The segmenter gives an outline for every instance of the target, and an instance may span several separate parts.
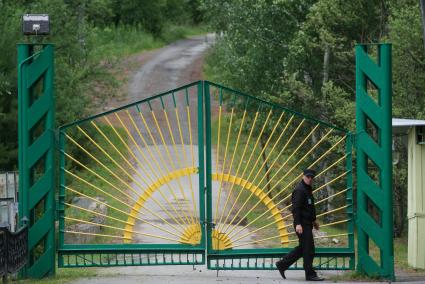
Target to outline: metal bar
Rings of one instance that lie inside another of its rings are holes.
[[[280,109],[293,114],[299,117],[307,119],[314,122],[319,123],[328,127],[334,128],[336,130],[347,134],[348,130],[335,126],[325,122],[306,115],[300,113],[286,108],[280,105],[266,101],[258,97],[246,94],[236,90],[208,81],[204,81],[207,83],[212,86],[214,86],[230,92],[235,93],[243,97],[246,97],[250,99],[258,102],[262,104],[268,105],[272,107]]]
[[[115,113],[115,116],[123,127],[135,146],[146,162],[148,166],[158,181],[161,178],[157,176],[156,172],[153,168],[150,161],[143,152],[131,133],[127,127],[123,122],[118,114]],[[162,171],[162,167],[158,163],[153,154],[150,150],[148,145],[145,139],[131,116],[127,110],[126,112],[127,116],[129,117],[134,129],[135,129],[142,141],[143,141],[144,145],[152,159],[153,162],[157,165],[159,173],[164,176]],[[172,189],[167,182],[166,185],[173,197],[177,199]],[[184,221],[181,217],[176,211],[175,206],[171,206],[180,220],[184,223]],[[176,220],[174,216],[169,216],[180,226],[184,229],[183,225]],[[166,202],[169,202],[163,193],[159,189],[158,193],[159,192]],[[156,204],[161,207],[155,200],[157,199],[153,199]],[[152,177],[148,174],[151,180],[153,181]],[[162,209],[166,212],[169,210]],[[164,168],[167,169],[167,168],[164,164]]]
[[[138,220],[142,222],[150,224],[151,223],[139,217],[130,215],[130,214],[124,211],[106,203],[100,201],[92,197],[82,193],[67,186],[66,185],[66,189],[71,191],[77,194],[87,198],[112,209],[123,214]],[[177,228],[170,223],[164,219],[162,217],[158,216],[159,218],[167,224],[168,224],[179,232],[183,235],[183,232],[178,230],[178,228]],[[127,207],[132,208],[130,205],[126,204]],[[151,225],[155,227],[157,225]]]
[[[232,167],[233,165],[234,159],[236,155],[239,144],[239,141],[243,127],[244,124],[247,111],[246,108],[243,113],[243,116],[240,125],[238,134],[237,139],[235,144],[236,146],[233,152],[230,165],[229,168],[228,174],[231,174]],[[227,194],[227,197],[225,203],[225,208],[230,198],[230,194]],[[221,216],[222,218],[222,215]]]
[[[240,161],[238,165],[235,176],[238,176],[239,171],[245,156],[246,151],[248,147],[253,131],[256,124],[259,113],[258,110],[255,115],[254,120],[251,127],[250,132],[247,139]],[[223,222],[222,223],[222,219],[224,216],[224,212],[226,212],[227,204],[226,202],[223,208],[221,216],[220,215],[219,225],[218,223],[219,229],[217,230],[221,231],[224,226],[224,225],[220,227],[220,224],[225,224],[229,215],[228,214]],[[234,187],[234,183],[233,182],[229,191],[228,195],[231,195],[232,191]],[[228,201],[229,199],[225,200]]]
[[[392,127],[391,123],[392,115],[392,79],[391,44],[378,44],[378,59],[376,64],[367,53],[368,45],[356,45],[356,127],[358,132],[357,141],[357,181],[358,187],[357,195],[358,256],[358,270],[369,275],[378,275],[384,278],[394,280],[393,224],[392,187]],[[370,189],[375,184],[370,181],[367,169],[367,159],[371,157],[381,170],[379,198],[375,203],[381,210],[382,224],[368,222],[367,198],[371,197]],[[380,130],[379,145],[375,143],[369,143],[372,139],[366,130],[366,121],[369,117]],[[375,241],[382,254],[380,263],[376,263],[369,255],[369,238]],[[379,99],[378,104],[368,95],[367,79],[379,89]]]
[[[201,233],[201,247],[207,247],[207,251],[210,250],[211,244],[211,232],[209,227],[211,222],[211,201],[211,165],[211,151],[210,147],[206,146],[206,154],[204,157],[204,118],[205,120],[205,133],[206,145],[211,145],[210,130],[210,106],[208,85],[198,81],[197,87],[198,107],[197,115],[198,129],[198,149],[199,171],[199,191],[200,213],[200,224],[202,228]],[[205,192],[207,195],[207,206],[205,209]],[[205,104],[205,118],[204,115],[204,102]],[[206,158],[206,164],[204,163]],[[206,219],[207,223],[204,223]]]
[[[174,137],[174,135],[171,129],[171,124],[170,126],[168,115],[165,109],[165,107],[163,110],[166,120],[171,139],[173,144],[173,148],[175,152],[175,154],[177,158],[177,168],[182,168],[180,157],[178,153]],[[190,217],[192,225],[193,224],[195,224],[195,220],[194,216],[193,211],[188,211],[190,210],[186,207],[187,216],[186,217],[187,221],[190,222],[188,217]],[[187,199],[183,188],[180,181],[180,177],[178,177],[177,180],[181,192],[183,197],[185,200]],[[174,169],[176,169],[176,168],[173,161]],[[171,162],[171,156],[168,154],[169,156]],[[165,148],[168,149],[169,148],[167,147]],[[164,146],[166,146],[165,143]],[[167,149],[167,153],[168,153],[168,151]],[[181,206],[180,202],[179,203]]]
[[[230,133],[232,125],[233,120],[234,108],[232,108],[231,111],[231,116],[228,128],[226,143],[224,158],[222,168],[222,174],[224,173],[225,169],[226,162],[227,156],[227,152],[229,143]],[[222,185],[223,179],[221,179],[220,182],[219,186],[218,195],[214,217],[214,223],[218,222],[217,221],[217,215],[219,211],[218,208],[221,199]],[[216,172],[218,173],[219,152],[217,149],[217,159],[216,164],[217,162]],[[218,135],[220,135],[220,120],[219,122],[219,126]],[[221,106],[220,104],[219,117],[221,116]]]
[[[164,167],[167,171],[171,170],[167,167],[167,163],[166,163],[162,154],[158,147],[157,143],[154,137],[153,136],[149,126],[146,122],[146,121],[142,113],[139,113],[140,117],[141,117],[144,124],[152,141],[160,159],[162,162]],[[171,168],[175,169],[175,167],[167,147],[161,130],[153,110],[152,109],[151,114],[154,119],[158,132],[162,141],[171,165]],[[175,212],[179,217],[182,222],[189,226],[190,226],[190,222],[187,217],[185,213],[184,216],[186,220],[183,220],[182,216],[175,210]],[[178,200],[177,196],[175,195],[174,191],[170,191],[173,196],[175,200]],[[180,191],[183,191],[180,182],[179,178],[177,181],[179,186]],[[127,115],[130,116],[130,115],[127,110]],[[181,206],[180,202],[178,204]]]
[[[23,226],[29,220],[29,235],[28,250],[33,254],[34,245],[45,239],[44,251],[40,252],[41,257],[32,263],[29,263],[22,273],[24,277],[29,276],[35,278],[40,278],[46,275],[52,275],[55,271],[55,235],[54,218],[47,214],[53,214],[55,208],[54,189],[54,174],[55,156],[53,152],[55,144],[54,129],[55,114],[54,105],[54,88],[53,45],[49,44],[38,45],[30,44],[18,44],[18,95],[19,129],[18,133],[19,139],[19,192],[20,196],[19,209],[19,225]],[[42,189],[48,193],[39,195],[30,190],[34,185],[34,176],[35,166],[39,163],[43,163],[44,172],[40,176],[49,180],[48,185]],[[32,132],[34,128],[45,117],[44,131],[35,141]],[[44,209],[40,217],[36,219],[31,216],[34,208],[39,202],[44,202]],[[34,97],[35,87],[40,78],[44,78],[42,89],[39,98]],[[41,52],[34,53],[35,46],[41,46]],[[42,223],[38,221],[48,221],[48,223]],[[34,226],[38,230],[31,230]],[[30,108],[37,105],[36,109]],[[40,117],[41,112],[45,115]]]
[[[263,134],[268,122],[273,110],[270,110],[265,121],[252,150],[248,160],[245,165],[244,169],[240,177],[243,178],[248,167],[254,154],[258,144]],[[243,185],[234,201],[234,202],[224,222],[225,223],[228,217],[229,217],[241,195],[245,186],[246,185]],[[228,225],[224,230],[225,233],[229,227],[231,223],[233,223],[235,219],[239,213],[241,209],[240,208]],[[243,161],[243,157],[242,156],[241,161]],[[223,224],[222,229],[225,228]],[[246,179],[249,180],[249,177]],[[248,144],[247,142],[246,147]],[[261,152],[260,155],[261,157]],[[224,209],[223,212],[224,214]]]
[[[159,98],[163,96],[168,95],[172,92],[176,92],[195,86],[200,82],[203,82],[201,81],[197,81],[177,88],[170,91],[169,91],[155,95],[139,101],[125,105],[115,109],[97,114],[71,123],[62,125],[59,129],[59,130],[63,130],[72,126],[81,124],[85,122],[93,120],[97,118],[111,114],[116,112],[136,106],[143,103],[148,103],[153,100]]]
[[[129,232],[146,236],[162,239],[172,241],[179,242],[183,241],[181,240],[169,238],[162,236],[145,233],[144,233],[137,231],[132,231],[125,229],[109,225],[93,222],[76,218],[70,217],[65,216],[64,219],[67,220],[83,223],[94,225],[98,226],[112,229],[127,232]],[[88,233],[86,234],[90,234],[92,233]]]
[[[353,137],[351,133],[348,133],[346,141],[346,157],[347,155],[346,163],[346,167],[349,172],[347,176],[347,182],[346,180],[348,190],[346,196],[346,202],[349,204],[353,204],[353,184],[352,161],[352,149]],[[353,210],[353,206],[349,206],[351,207],[347,207],[347,215],[350,220],[348,224],[348,232],[352,234],[350,234],[348,240],[348,246],[354,250],[355,243],[354,242],[354,228],[355,222]],[[349,269],[354,271],[355,267],[355,258],[353,255],[349,260]]]
[[[187,166],[188,160],[184,141],[181,127],[180,122],[180,118],[179,113],[177,108],[175,108],[176,119],[177,121],[179,131],[181,146],[182,144],[182,149],[184,156],[184,162],[185,166]],[[194,191],[193,189],[192,180],[190,176],[188,176],[188,180],[189,182],[191,195],[192,199],[193,211],[193,216],[192,216],[194,219],[193,223],[195,224],[200,221],[196,219],[199,219],[194,215],[198,212],[196,204]],[[194,167],[193,164],[192,167]]]
[[[206,188],[205,186],[206,192],[207,201],[206,216],[207,224],[206,228],[207,236],[207,252],[212,251],[212,230],[214,229],[214,225],[212,223],[212,194],[211,163],[212,161],[211,152],[211,101],[209,83],[205,83],[199,86],[198,94],[201,100],[205,99],[205,123],[206,149]],[[198,123],[198,135],[202,137],[204,132],[203,125],[203,117]],[[203,106],[199,104],[198,112],[198,116],[202,110]],[[202,151],[199,152],[200,156],[202,155],[202,161],[204,161],[203,158],[204,152],[202,147]],[[200,143],[202,139],[202,144],[203,146],[203,138],[199,141]],[[200,166],[204,164],[200,164]],[[200,194],[200,196],[204,194]]]
[[[266,214],[270,211],[270,208],[268,208],[268,210],[264,212],[260,215],[255,218],[255,219],[251,221],[246,225],[241,228],[231,235],[236,235],[240,233],[243,229],[248,227],[248,226],[252,224],[260,218]],[[273,205],[276,206],[283,202],[291,196],[289,195],[288,195],[280,201]],[[333,166],[337,164],[335,162],[334,164],[318,174],[318,176],[328,170]],[[282,211],[288,208],[289,208],[290,205],[287,206],[280,211]],[[273,216],[268,216],[267,219],[273,218]],[[289,215],[288,216],[284,216],[283,218],[287,218]],[[321,158],[325,157],[322,154]],[[288,187],[289,185],[288,186],[284,188],[284,189]],[[345,157],[346,156],[342,157],[345,158]],[[339,161],[342,159],[338,160]]]
[[[319,125],[316,125],[316,126],[297,148],[291,155],[291,156],[287,158],[285,162],[280,168],[277,172],[269,181],[264,187],[265,188],[272,180],[277,174],[286,164],[291,158],[298,149],[303,145],[306,140],[306,138],[310,136],[317,127]],[[248,216],[248,214],[254,210],[254,209],[264,200],[260,198],[260,200],[247,212],[245,214],[236,225],[234,225],[232,229],[228,234],[236,228],[244,218]],[[315,146],[311,148],[309,152],[301,158],[301,160],[292,168],[288,172],[284,177],[286,177],[295,167],[300,161],[305,158],[310,151],[315,149],[327,136],[330,132],[328,132],[322,139],[317,142]],[[249,198],[253,195],[251,194],[240,208],[233,219],[230,223],[234,222],[233,221],[236,217],[242,210],[249,200]],[[272,202],[274,198],[275,198],[281,194],[283,190],[282,190],[272,198],[270,198],[269,202]],[[271,189],[266,192],[266,197],[273,189],[282,179],[274,185]],[[230,226],[230,224],[229,224],[224,232],[228,231],[227,230]],[[269,209],[265,212],[269,212],[272,208],[267,208]],[[273,217],[275,217],[273,215],[268,218]],[[274,206],[277,206],[278,202],[277,204]]]

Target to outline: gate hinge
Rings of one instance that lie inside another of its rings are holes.
[[[207,226],[213,229],[215,228],[216,224],[212,222],[202,221],[203,226],[204,225],[208,225]]]

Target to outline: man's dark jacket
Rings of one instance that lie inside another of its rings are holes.
[[[314,203],[314,199],[312,193],[312,186],[308,185],[302,180],[295,188],[292,194],[292,212],[294,220],[294,226],[299,224],[304,225],[312,225],[312,222],[316,220],[316,213]]]

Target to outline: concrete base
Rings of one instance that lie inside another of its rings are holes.
[[[409,217],[408,226],[408,264],[414,268],[418,268],[425,269],[425,242],[423,238],[425,235],[425,214],[420,215],[416,214],[413,216]]]

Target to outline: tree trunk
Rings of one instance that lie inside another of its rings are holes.
[[[424,49],[425,51],[425,0],[420,0],[420,6],[422,22],[423,39]]]
[[[329,80],[329,74],[330,52],[330,47],[326,42],[325,47],[323,62],[323,73],[322,88]],[[328,185],[324,188],[326,188],[326,194],[323,196],[326,197],[333,195],[336,191],[330,185]],[[329,199],[328,199],[326,203],[326,207],[327,211],[329,211],[335,208],[333,204],[332,205],[332,200],[333,198]],[[324,176],[324,182],[325,184],[329,182],[331,180],[328,173],[327,172]],[[325,169],[328,165],[327,161],[323,161],[320,163],[321,169]],[[319,139],[313,135],[314,138],[313,141],[316,144]],[[333,218],[329,215],[327,215],[326,219]]]
[[[394,236],[397,237],[401,237],[404,227],[404,220],[405,218],[403,210],[404,205],[402,193],[402,188],[398,186],[397,186],[393,189],[395,189],[395,201],[394,220]]]
[[[328,44],[325,45],[325,50],[323,62],[323,78],[322,85],[324,85],[328,82],[329,78],[329,68],[330,52],[330,48]]]
[[[86,27],[85,23],[86,11],[86,2],[81,2],[77,9],[78,13],[77,20],[78,18],[78,35],[77,33],[79,43],[85,55],[85,59],[87,59],[86,46]]]
[[[271,191],[271,186],[269,182],[270,180],[270,175],[268,163],[266,161],[267,156],[265,150],[263,151],[265,144],[262,137],[261,136],[260,143],[262,154],[263,163],[265,163],[264,169],[266,174],[266,180],[268,185],[267,188],[268,196],[271,198],[273,198],[273,195]]]

